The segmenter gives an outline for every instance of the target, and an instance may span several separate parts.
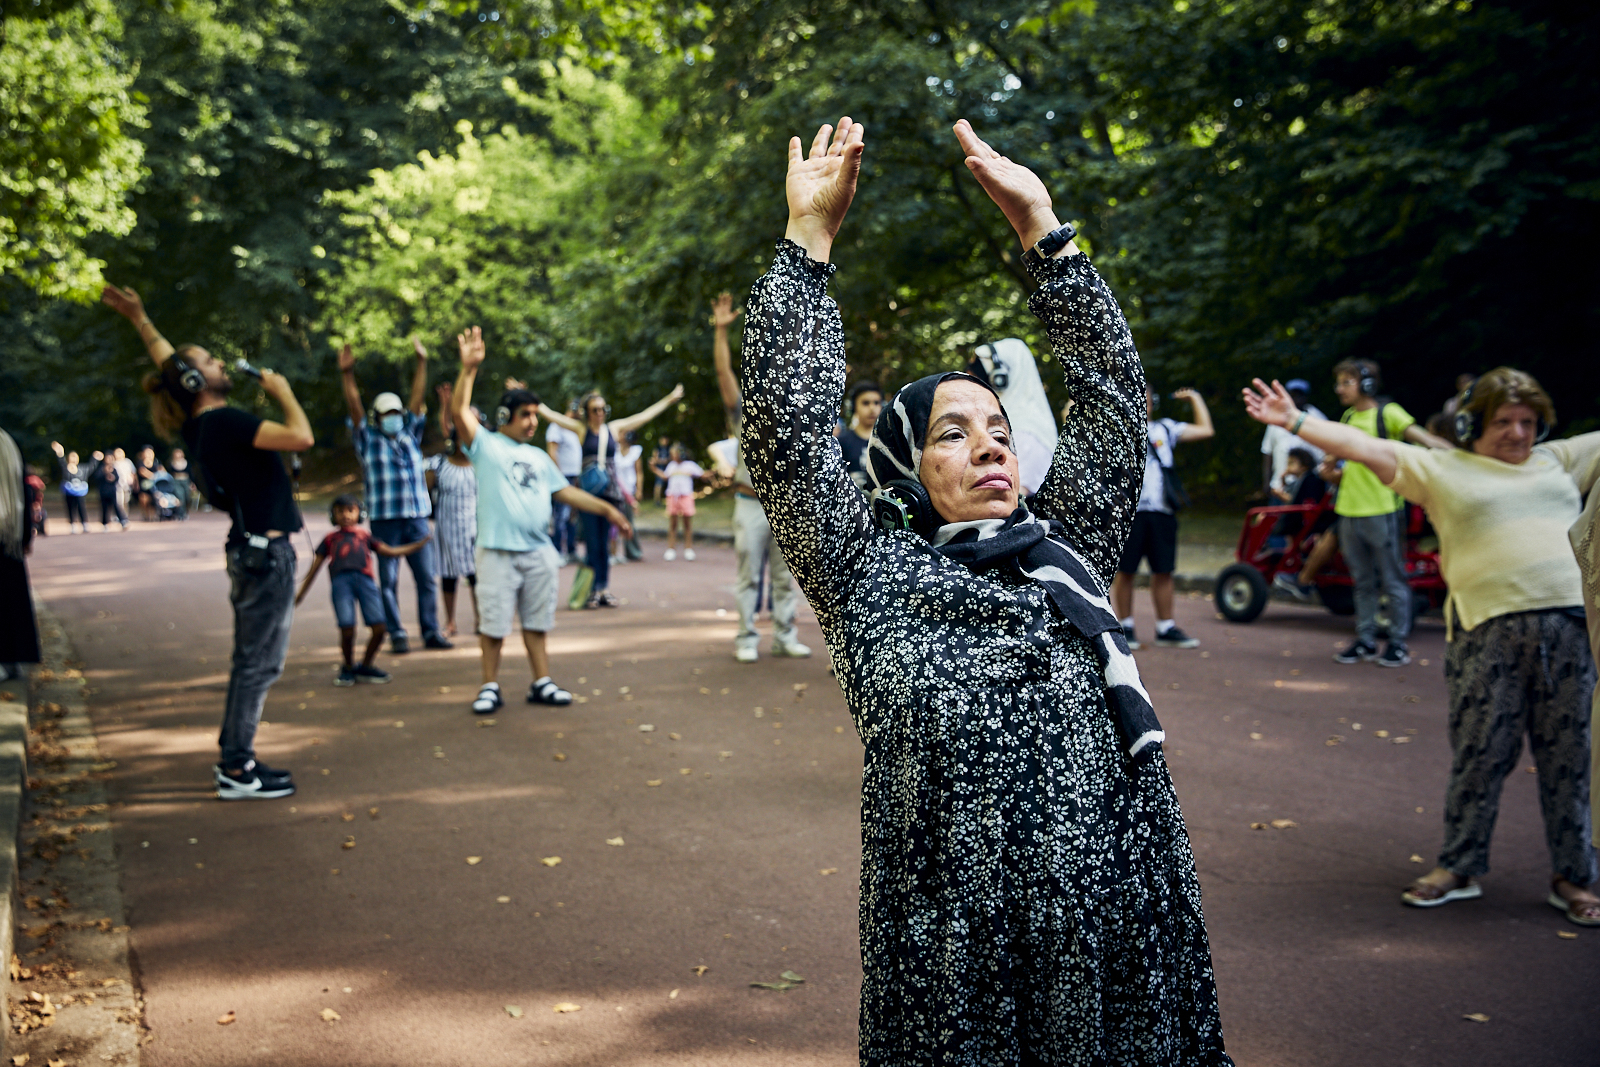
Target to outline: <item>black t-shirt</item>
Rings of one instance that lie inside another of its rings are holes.
[[[868,443],[868,439],[858,436],[848,425],[840,430],[837,438],[844,458],[847,472],[853,474],[865,472],[860,459]]]
[[[245,532],[263,534],[272,529],[286,534],[301,530],[302,524],[289,477],[277,453],[256,448],[253,442],[263,420],[259,417],[232,407],[215,408],[185,423],[181,431],[189,453],[194,457],[198,482],[212,506],[233,516],[227,543],[230,547],[243,542]]]

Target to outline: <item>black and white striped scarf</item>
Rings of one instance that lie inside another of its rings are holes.
[[[978,572],[1006,566],[1044,587],[1058,611],[1070,625],[1087,639],[1103,671],[1106,700],[1131,758],[1163,744],[1164,735],[1119,622],[1092,571],[1062,535],[1061,524],[1036,517],[1024,507],[1019,507],[1009,518],[948,524],[939,529],[933,543],[939,553]]]
[[[1060,524],[1035,517],[1023,504],[1007,518],[941,524],[931,541],[936,551],[976,572],[1011,566],[1023,578],[1043,585],[1062,618],[1087,639],[1102,669],[1107,703],[1130,757],[1146,755],[1161,745],[1165,738],[1117,618],[1096,576],[1067,540]],[[989,383],[965,373],[949,372],[925,377],[900,389],[880,416],[863,458],[869,475],[878,488],[900,477],[920,482],[921,449],[938,385],[954,380],[973,381],[993,391]]]

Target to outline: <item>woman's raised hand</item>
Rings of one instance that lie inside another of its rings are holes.
[[[474,371],[485,361],[485,348],[480,327],[475,326],[458,335],[458,347],[463,370]]]
[[[954,132],[966,157],[965,162],[985,191],[1006,216],[1025,248],[1030,247],[1061,224],[1053,211],[1051,197],[1043,183],[1030,169],[1001,155],[980,138],[965,118],[954,125]]]
[[[837,128],[824,124],[813,139],[809,156],[803,156],[800,138],[791,137],[786,187],[789,216],[786,237],[804,248],[813,260],[828,261],[832,242],[840,227],[855,193],[864,149],[864,126],[846,117],[841,117]]]
[[[1254,388],[1246,387],[1243,391],[1243,398],[1248,414],[1257,421],[1269,425],[1288,426],[1299,414],[1299,410],[1284,387],[1275,379],[1270,386],[1261,379],[1257,378],[1253,380]]]

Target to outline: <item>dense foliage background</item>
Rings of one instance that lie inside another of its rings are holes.
[[[1382,360],[1389,390],[1421,418],[1440,407],[1456,374],[1510,362],[1537,374],[1556,398],[1565,431],[1600,427],[1593,244],[1600,231],[1600,17],[1592,6],[1525,0],[1288,0],[978,3],[971,0],[737,0],[722,7],[627,7],[598,0],[491,3],[303,0],[6,0],[0,88],[9,129],[0,152],[0,420],[36,456],[53,436],[83,449],[150,438],[137,381],[145,359],[128,325],[91,300],[103,276],[138,288],[164,331],[289,373],[331,448],[343,447],[332,345],[355,343],[367,392],[398,384],[414,333],[437,354],[436,378],[454,374],[453,333],[481,322],[490,341],[490,380],[514,373],[556,399],[599,385],[625,413],[684,381],[686,401],[658,427],[700,443],[721,435],[706,306],[719,289],[747,290],[782,232],[784,142],[846,112],[869,126],[864,187],[834,254],[853,369],[891,384],[964,361],[976,342],[1016,334],[1046,350],[1024,302],[1030,288],[1006,223],[968,177],[948,127],[964,115],[998,148],[1038,169],[1121,297],[1156,385],[1196,385],[1213,403],[1221,438],[1184,456],[1190,483],[1217,503],[1238,501],[1256,481],[1255,437],[1234,397],[1250,375],[1307,376],[1331,411],[1330,366],[1349,355]]]

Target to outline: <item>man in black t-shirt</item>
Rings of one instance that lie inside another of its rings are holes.
[[[310,425],[285,378],[269,371],[261,372],[261,390],[284,410],[284,422],[271,421],[228,406],[226,398],[232,384],[221,362],[197,344],[174,348],[151,323],[136,292],[107,285],[101,299],[135,324],[157,369],[143,380],[156,430],[169,439],[180,433],[194,464],[193,475],[214,507],[232,516],[225,549],[235,620],[233,663],[219,743],[221,756],[213,774],[220,799],[273,799],[295,793],[291,773],[266,767],[255,759],[254,740],[267,692],[283,671],[292,619],[296,556],[289,536],[303,527],[290,480],[277,451],[305,451],[314,443]]]

